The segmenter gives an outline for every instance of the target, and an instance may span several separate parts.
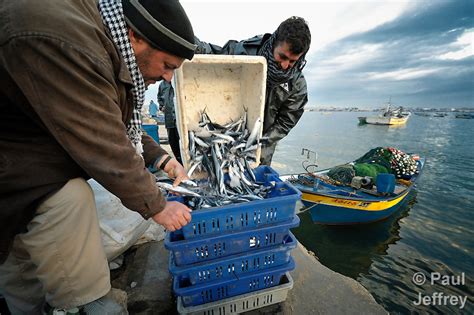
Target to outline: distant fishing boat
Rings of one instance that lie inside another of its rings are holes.
[[[445,113],[436,113],[432,116],[435,117],[445,117],[449,114]]]
[[[408,120],[411,114],[408,112],[403,111],[403,107],[399,107],[395,109],[392,108],[391,99],[390,99],[385,110],[384,110],[382,114],[375,116],[368,116],[358,117],[359,123],[364,124],[387,125],[398,125],[405,124]]]
[[[310,213],[314,223],[329,225],[340,225],[369,223],[385,219],[394,213],[404,204],[411,190],[415,187],[415,183],[421,172],[425,162],[425,158],[421,158],[417,155],[410,155],[416,162],[416,170],[413,175],[405,179],[400,178],[394,181],[394,174],[380,174],[377,178],[377,186],[372,186],[372,190],[363,187],[371,180],[365,177],[359,180],[356,185],[341,185],[328,177],[329,169],[311,173],[280,176],[282,180],[292,183],[296,188],[302,192],[302,201]]]
[[[415,112],[414,114],[418,116],[428,117],[432,116],[428,113],[420,112]]]
[[[474,119],[474,114],[470,113],[460,113],[455,115],[456,118],[467,119]]]

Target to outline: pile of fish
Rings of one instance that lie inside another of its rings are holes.
[[[250,166],[251,162],[256,162],[256,151],[266,139],[260,138],[262,121],[259,117],[250,132],[247,128],[247,111],[243,114],[241,118],[225,125],[213,123],[204,110],[201,114],[198,128],[189,132],[189,145],[190,167],[188,173],[189,178],[197,171],[207,173],[207,180],[195,181],[185,181],[178,188],[158,182],[159,186],[170,192],[174,192],[184,196],[187,204],[192,210],[264,199],[273,186],[272,184],[265,186],[263,182],[258,182]]]

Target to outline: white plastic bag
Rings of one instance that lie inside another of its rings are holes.
[[[144,220],[140,214],[125,207],[117,197],[108,191],[96,181],[92,179],[88,181],[94,192],[97,210],[101,232],[102,240],[108,261],[111,261],[135,244],[139,244],[151,241],[159,241],[164,239],[165,231],[163,227],[155,223],[152,219]]]

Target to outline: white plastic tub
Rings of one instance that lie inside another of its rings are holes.
[[[265,58],[257,56],[199,55],[195,55],[192,61],[185,61],[182,66],[176,72],[176,108],[177,126],[180,136],[180,143],[181,155],[184,167],[188,170],[190,160],[188,131],[197,129],[201,113],[205,110],[212,121],[222,125],[239,119],[246,109],[248,113],[247,129],[252,130],[254,124],[259,116],[263,122],[265,100],[266,78],[267,67]],[[257,152],[257,162],[260,157],[260,148]]]

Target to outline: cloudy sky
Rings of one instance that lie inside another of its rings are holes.
[[[474,107],[474,0],[376,1],[372,0],[358,1],[341,0],[335,1],[277,1],[257,0],[225,1],[180,0],[194,27],[195,34],[205,41],[220,45],[231,39],[242,40],[258,34],[274,31],[283,20],[293,15],[301,16],[307,20],[312,34],[312,45],[307,57],[308,62],[304,72],[308,83],[309,97],[309,106],[339,106],[381,107],[391,95],[394,104],[412,107]],[[152,86],[147,93],[147,99],[155,98],[156,88]]]

